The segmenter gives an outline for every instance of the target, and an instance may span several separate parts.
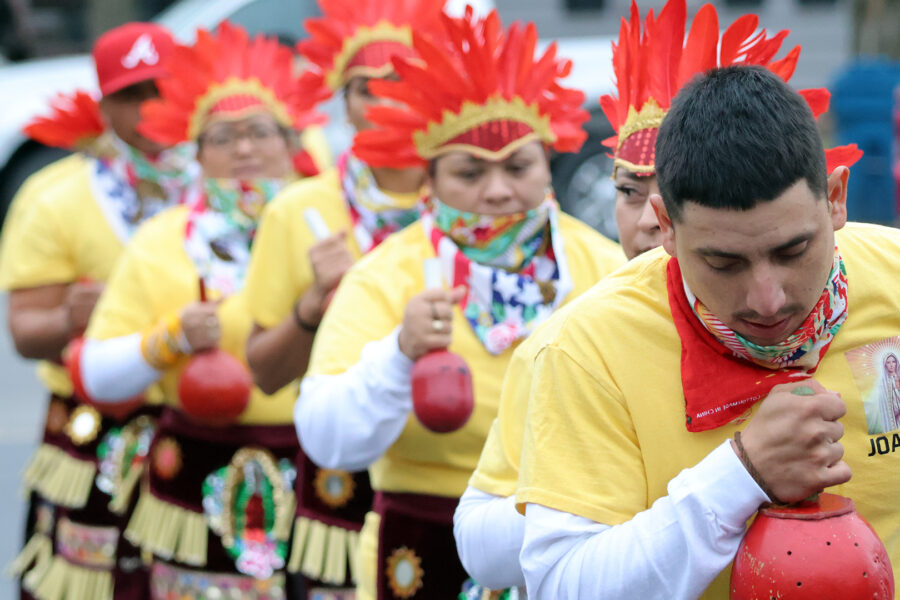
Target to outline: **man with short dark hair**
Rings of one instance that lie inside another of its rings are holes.
[[[527,522],[521,559],[530,598],[726,598],[729,568],[750,518],[764,502],[796,502],[827,488],[851,498],[885,543],[896,564],[900,564],[900,515],[895,500],[900,484],[889,441],[897,437],[878,422],[883,399],[878,375],[886,354],[900,350],[900,296],[892,283],[900,274],[900,232],[875,225],[846,224],[847,167],[837,167],[827,177],[824,152],[809,105],[780,78],[762,67],[740,66],[711,70],[678,93],[658,133],[655,163],[661,194],[651,198],[662,230],[664,250],[645,253],[580,297],[559,319],[535,359],[517,500]],[[804,385],[809,396],[793,393]]]

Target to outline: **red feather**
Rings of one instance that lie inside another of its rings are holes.
[[[828,174],[832,173],[837,167],[842,166],[850,167],[860,160],[863,155],[863,151],[859,149],[856,144],[850,144],[825,150],[826,164],[826,170]]]
[[[816,118],[828,111],[830,100],[830,92],[824,88],[817,88],[811,89],[800,90],[799,93],[804,99],[810,107],[813,114]]]
[[[324,122],[324,116],[313,111],[317,96],[301,92],[293,72],[293,55],[290,49],[281,45],[277,41],[260,36],[250,39],[245,30],[228,22],[222,22],[215,34],[202,30],[198,31],[195,45],[177,47],[170,60],[169,77],[159,81],[160,98],[145,102],[141,108],[142,120],[137,129],[144,135],[161,143],[172,144],[187,140],[190,134],[189,127],[197,109],[197,102],[217,84],[232,79],[260,85],[276,98],[289,119],[281,125],[299,130],[309,125]],[[240,92],[253,94],[252,88],[248,87]]]
[[[538,34],[532,23],[524,27],[515,24],[505,31],[495,10],[482,20],[475,19],[470,9],[461,20],[444,15],[442,32],[438,35],[413,31],[413,44],[422,60],[395,57],[393,63],[400,80],[371,82],[372,93],[403,103],[404,108],[377,107],[369,110],[366,115],[376,128],[358,133],[354,141],[354,153],[372,166],[402,167],[422,164],[425,160],[419,156],[414,140],[416,133],[426,130],[430,123],[441,122],[447,113],[458,113],[464,103],[482,104],[495,97],[509,99],[520,98],[527,104],[536,104],[539,114],[549,119],[553,138],[542,140],[560,151],[571,151],[580,147],[586,137],[581,125],[590,117],[581,107],[584,97],[581,92],[560,86],[558,80],[572,69],[569,61],[557,57],[555,44],[551,44],[539,58],[534,57]]]
[[[710,4],[706,4],[700,10],[693,21],[683,53],[679,71],[679,87],[685,83],[695,75],[706,71],[717,66],[717,51],[719,31],[718,26],[718,18],[715,8]]]
[[[106,127],[97,102],[88,92],[77,90],[70,94],[59,94],[50,101],[50,115],[34,117],[23,129],[23,133],[30,138],[45,145],[71,150],[82,150],[102,134]]]

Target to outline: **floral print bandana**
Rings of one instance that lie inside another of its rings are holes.
[[[447,211],[447,207],[436,200],[422,218],[425,231],[439,257],[445,281],[453,287],[464,285],[468,290],[460,305],[461,310],[478,338],[491,354],[498,355],[526,336],[559,307],[573,287],[558,226],[558,205],[549,194],[540,207],[526,213],[496,217],[487,217],[455,210]],[[472,257],[480,257],[484,262]]]
[[[789,367],[798,367],[808,370],[815,369],[836,334],[846,319],[848,312],[848,290],[846,270],[839,251],[835,246],[834,260],[828,281],[816,305],[801,326],[781,343],[771,346],[760,346],[746,339],[726,326],[702,304],[684,284],[686,297],[695,314],[707,330],[720,342],[736,355],[768,369],[781,369]]]
[[[264,178],[249,180],[205,178],[203,182],[203,190],[192,203],[186,229],[185,249],[195,266],[207,289],[216,291],[220,297],[230,296],[242,289],[249,261],[251,246],[263,207],[288,183],[286,179]]]
[[[345,152],[338,158],[337,167],[344,195],[348,203],[353,225],[353,233],[360,250],[365,254],[378,245],[392,233],[404,228],[419,219],[423,206],[420,201],[410,206],[399,205],[397,201],[379,188],[369,167],[349,152]]]
[[[190,143],[181,144],[165,150],[154,157],[147,156],[113,135],[111,142],[111,151],[96,159],[91,174],[91,185],[93,194],[112,229],[123,243],[127,241],[142,222],[166,208],[183,202],[188,189],[199,177],[200,169],[194,158],[195,146]]]

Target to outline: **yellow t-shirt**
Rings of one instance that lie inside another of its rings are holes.
[[[337,173],[337,169],[333,168],[317,176],[294,183],[281,192],[265,209],[254,243],[244,291],[246,295],[254,321],[266,329],[278,324],[291,314],[295,303],[313,283],[314,277],[308,254],[310,248],[317,241],[305,220],[304,213],[307,208],[314,208],[319,212],[331,232],[347,231],[348,250],[354,258],[360,258],[361,252],[352,233],[352,222]],[[395,200],[399,206],[413,207],[419,199],[419,193],[402,194],[385,192]]]
[[[83,276],[102,282],[107,279],[123,247],[93,196],[90,181],[90,171],[95,161],[82,159],[78,168],[63,167],[55,181],[42,185],[17,224],[17,232],[4,260],[7,267],[3,271],[2,287],[6,289],[28,288],[59,283],[70,283]]]
[[[196,269],[184,248],[184,236],[189,208],[182,206],[165,210],[139,227],[125,251],[92,315],[86,337],[100,340],[128,335],[143,331],[165,316],[178,311],[199,299],[199,281]],[[218,310],[222,333],[220,348],[246,363],[244,349],[252,324],[245,296],[239,293],[222,301]],[[292,424],[292,407],[297,395],[296,384],[283,388],[270,397],[254,386],[247,408],[238,421],[243,424]],[[166,403],[178,406],[178,383],[181,372],[190,359],[186,358],[164,373],[159,383]]]
[[[359,360],[362,348],[368,342],[384,338],[401,324],[405,308],[410,299],[424,290],[423,260],[436,256],[431,243],[426,237],[421,224],[416,223],[390,237],[381,246],[359,261],[344,278],[320,327],[314,343],[308,374],[337,374],[345,371]],[[471,369],[474,386],[475,406],[472,416],[462,429],[448,434],[435,434],[426,429],[411,414],[402,434],[383,456],[370,467],[372,486],[375,490],[418,493],[455,497],[460,496],[478,460],[488,429],[496,414],[501,381],[512,351],[495,356],[486,351],[457,306],[453,316],[453,341],[448,350],[463,356]],[[565,244],[565,252],[574,286],[568,298],[572,299],[625,261],[620,247],[571,217],[561,214],[559,223]]]
[[[490,428],[476,468],[469,481],[469,485],[489,494],[505,497],[515,494],[518,482],[521,452],[532,377],[532,367],[535,354],[556,332],[554,324],[570,312],[575,303],[570,302],[557,310],[548,320],[537,327],[515,350],[506,369],[501,388],[497,415]]]
[[[686,431],[680,373],[681,344],[671,316],[666,289],[667,255],[660,249],[636,259],[579,298],[562,319],[553,319],[554,332],[537,352],[524,437],[517,503],[535,503],[610,525],[622,524],[666,494],[666,484],[683,469],[694,465],[745,424],[735,423],[696,434]],[[900,513],[897,500],[900,489],[899,457],[900,431],[868,434],[866,408],[882,389],[883,363],[890,352],[900,357],[900,296],[894,283],[900,274],[900,231],[872,225],[849,224],[835,236],[846,266],[849,289],[849,315],[814,376],[825,388],[839,392],[847,406],[842,443],[854,477],[846,484],[828,490],[852,498],[860,514],[871,523],[883,541],[894,564],[894,578],[900,577]],[[704,598],[727,598],[728,568],[707,589]]]
[[[10,260],[6,259],[7,249],[16,245],[15,238],[21,230],[21,223],[30,208],[34,206],[36,199],[40,197],[46,187],[54,185],[59,179],[67,177],[68,172],[82,169],[86,160],[84,156],[76,153],[65,157],[47,165],[31,175],[25,180],[17,191],[9,206],[4,220],[2,237],[0,237],[0,286],[7,280],[6,272],[9,267]]]
[[[75,155],[53,164],[35,187],[28,197],[23,198],[14,221],[11,225],[14,229],[7,232],[11,237],[5,241],[0,278],[0,287],[7,290],[22,289],[54,284],[69,284],[83,277],[105,282],[123,249],[123,244],[114,232],[93,196],[90,180],[90,170],[94,168],[94,160]],[[67,396],[72,393],[72,385],[65,368],[43,360],[38,366],[38,375],[47,388],[59,395]]]

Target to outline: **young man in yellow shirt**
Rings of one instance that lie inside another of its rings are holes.
[[[676,97],[658,133],[655,165],[662,195],[651,198],[661,226],[665,251],[647,253],[578,299],[536,352],[517,498],[526,520],[521,562],[531,598],[727,598],[728,569],[750,518],[765,501],[796,502],[827,488],[850,497],[887,546],[890,557],[900,561],[900,519],[894,499],[898,483],[890,442],[896,434],[872,423],[882,399],[878,382],[886,356],[900,345],[900,298],[888,283],[897,277],[900,231],[846,222],[847,167],[837,167],[826,177],[826,159],[809,104],[774,74],[756,65],[714,69],[685,86]],[[811,389],[812,395],[794,394],[801,385]]]
[[[601,104],[618,135],[609,142],[615,150],[613,175],[618,191],[616,217],[623,248],[630,259],[661,243],[661,233],[649,198],[659,193],[654,164],[654,144],[663,118],[679,85],[693,74],[689,70],[669,69],[679,74],[675,85],[662,89],[654,79],[644,78],[639,85],[632,85],[633,74],[647,70],[651,66],[670,68],[680,62],[679,54],[657,40],[668,39],[680,45],[685,38],[686,4],[685,0],[669,0],[656,22],[648,17],[643,24],[654,43],[643,44],[633,34],[642,28],[640,13],[633,11],[613,49],[613,61],[618,87],[617,94],[601,97]],[[503,385],[497,419],[493,424],[479,462],[455,515],[454,531],[461,560],[478,583],[497,589],[525,585],[519,561],[525,522],[514,508],[534,355],[544,342],[555,333],[552,327],[542,326],[518,349],[511,360]],[[740,31],[740,24],[755,19],[755,15],[745,15],[724,36],[733,40],[732,32]],[[770,39],[763,35],[756,43],[772,47]],[[784,62],[776,61],[769,68],[780,69]],[[778,48],[773,48],[767,60],[773,58]],[[659,35],[660,31],[673,34],[667,37]]]

